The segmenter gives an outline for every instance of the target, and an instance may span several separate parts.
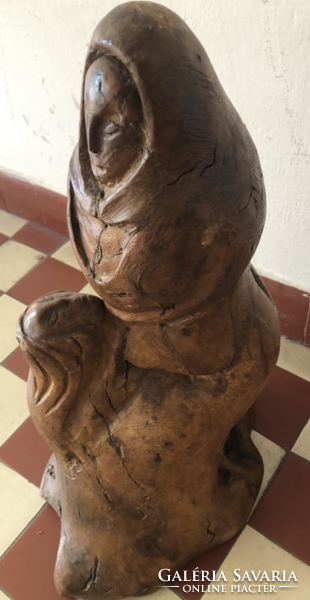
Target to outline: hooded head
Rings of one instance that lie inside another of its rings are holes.
[[[262,233],[265,215],[264,185],[256,149],[246,128],[228,99],[201,44],[182,19],[164,6],[147,2],[129,2],[114,9],[100,22],[93,35],[86,61],[83,83],[79,142],[71,162],[69,182],[69,229],[82,267],[90,283],[112,311],[124,319],[164,322],[178,318],[214,302],[233,288],[251,259]]]

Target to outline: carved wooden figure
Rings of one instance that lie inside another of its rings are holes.
[[[97,26],[91,41],[84,72],[79,142],[71,160],[68,197],[68,220],[71,239],[85,277],[100,297],[58,291],[34,302],[20,319],[18,337],[30,366],[28,398],[32,420],[54,453],[43,477],[42,493],[61,517],[61,537],[55,573],[56,587],[65,597],[98,600],[144,595],[156,589],[160,568],[180,569],[191,558],[232,538],[246,522],[259,490],[263,473],[262,459],[251,440],[252,407],[275,364],[280,346],[277,312],[267,290],[250,263],[263,229],[265,214],[265,193],[260,163],[251,137],[226,95],[201,44],[184,22],[166,7],[146,2],[131,2],[114,8]]]

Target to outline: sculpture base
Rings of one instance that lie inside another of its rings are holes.
[[[250,436],[253,424],[254,411],[252,406],[249,411],[231,431],[225,443],[218,467],[216,497],[209,513],[211,517],[205,527],[205,534],[201,539],[201,522],[199,526],[199,533],[195,553],[186,555],[186,548],[183,549],[182,558],[170,559],[163,553],[161,557],[151,551],[153,540],[149,539],[149,545],[144,548],[144,568],[140,572],[147,572],[147,582],[137,583],[134,573],[127,573],[128,587],[123,582],[106,593],[108,598],[120,598],[133,595],[140,596],[154,592],[161,583],[158,578],[159,568],[168,568],[179,571],[190,559],[231,539],[244,525],[254,505],[263,477],[263,461]],[[89,514],[84,517],[85,528],[84,535],[84,545],[92,549],[95,559],[88,571],[90,579],[86,579],[86,583],[80,590],[74,585],[71,592],[68,580],[76,581],[76,565],[80,570],[84,571],[84,565],[80,563],[79,554],[74,536],[69,541],[66,531],[66,522],[62,528],[59,553],[56,568],[56,584],[60,593],[73,598],[97,598],[96,585],[100,564],[105,564],[107,557],[101,555],[101,548],[96,546],[92,532],[87,540],[87,523],[98,517],[95,513],[99,513],[104,495],[102,489],[102,497],[98,499],[97,506],[89,506]],[[45,470],[41,485],[41,495],[63,520],[62,501],[62,494],[66,495],[64,484],[66,477],[61,466],[57,462],[56,455],[52,455]],[[121,554],[119,544],[124,537],[124,532],[128,523],[128,513],[120,511],[116,519],[111,507],[110,522],[113,530],[112,521],[120,531],[114,531],[109,549],[109,556],[114,555],[115,564],[111,563],[111,568],[115,567],[115,574],[109,573],[108,577],[117,579],[119,568],[125,569],[127,560],[126,547]],[[136,540],[140,539],[144,529],[145,516],[135,520]],[[81,496],[81,488],[77,483],[77,504]],[[68,571],[68,553],[72,561],[72,572]],[[179,499],[175,499],[176,510],[182,499],[182,494]],[[109,534],[103,524],[102,535]],[[180,520],[179,525],[180,529],[187,525]],[[141,563],[141,556],[136,556],[136,563]],[[85,573],[88,560],[86,555],[85,564]],[[195,528],[190,526],[195,536]],[[87,489],[83,491],[87,496]],[[62,551],[66,546],[66,553]]]

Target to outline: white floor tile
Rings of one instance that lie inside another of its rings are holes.
[[[223,571],[228,581],[227,582],[221,581],[220,584],[226,584],[227,588],[227,592],[214,593],[214,596],[232,596],[238,598],[240,593],[237,589],[231,590],[231,585],[246,585],[248,589],[251,584],[247,579],[243,582],[239,581],[234,582],[234,570],[239,569],[239,573],[242,577],[246,570],[251,575],[252,570],[256,573],[266,571],[268,576],[271,578],[271,571],[279,571],[281,576],[284,570],[287,574],[287,579],[293,570],[298,581],[282,582],[277,581],[273,582],[269,582],[263,581],[262,583],[253,581],[252,585],[274,585],[276,588],[275,597],[280,600],[305,600],[309,597],[310,579],[310,567],[305,564],[257,532],[248,525],[244,530],[231,550],[218,571]],[[265,597],[263,590],[259,593],[257,588],[254,589],[258,597]],[[210,593],[205,593],[202,599],[207,600],[211,597]],[[288,585],[291,589],[281,588],[278,587],[282,585]],[[247,591],[252,597],[256,594]]]
[[[281,461],[285,455],[285,450],[264,436],[254,430],[251,435],[253,441],[260,453],[263,459],[264,465],[264,473],[262,485],[256,501],[256,505],[259,500],[264,492],[269,482],[276,471]]]
[[[20,475],[1,462],[0,465],[0,479],[1,483],[0,506],[0,555],[3,554],[37,513],[43,505],[45,501],[40,498],[39,490]]]
[[[277,365],[282,368],[310,382],[310,348],[300,343],[293,341],[281,335],[281,346],[280,353]]]
[[[0,363],[19,345],[16,339],[16,329],[19,316],[24,312],[26,305],[4,294],[0,298]]]
[[[0,397],[0,446],[7,440],[29,415],[29,411],[27,403],[27,386],[26,382],[2,366],[0,366],[0,388],[1,392]],[[2,483],[0,478],[0,489],[3,489]],[[0,539],[1,537],[1,527],[0,529]]]
[[[52,257],[76,269],[80,270],[80,268],[74,252],[72,246],[72,245],[70,241],[65,244],[51,256],[54,256]]]
[[[292,450],[295,453],[309,461],[310,461],[310,419],[303,429],[298,438]]]
[[[7,212],[3,210],[0,210],[0,233],[4,234],[10,237],[12,236],[28,222],[22,218]]]
[[[45,254],[40,253],[26,245],[10,240],[0,245],[0,289],[3,291],[7,291],[34,267],[45,258]]]

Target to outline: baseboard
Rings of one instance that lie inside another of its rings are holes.
[[[66,220],[66,197],[36,184],[33,184],[26,180],[6,172],[0,171],[0,208],[29,220],[34,221],[42,225],[63,235],[68,236]]]
[[[29,220],[34,221],[63,235],[68,236],[66,220],[66,197],[57,193],[6,172],[0,171],[0,208]],[[295,288],[262,276],[276,304],[279,314],[282,334],[304,344],[310,345],[310,311],[309,294]]]
[[[306,292],[271,279],[262,276],[264,282],[276,304],[280,320],[281,334],[286,336],[303,344],[310,345],[310,294]]]

